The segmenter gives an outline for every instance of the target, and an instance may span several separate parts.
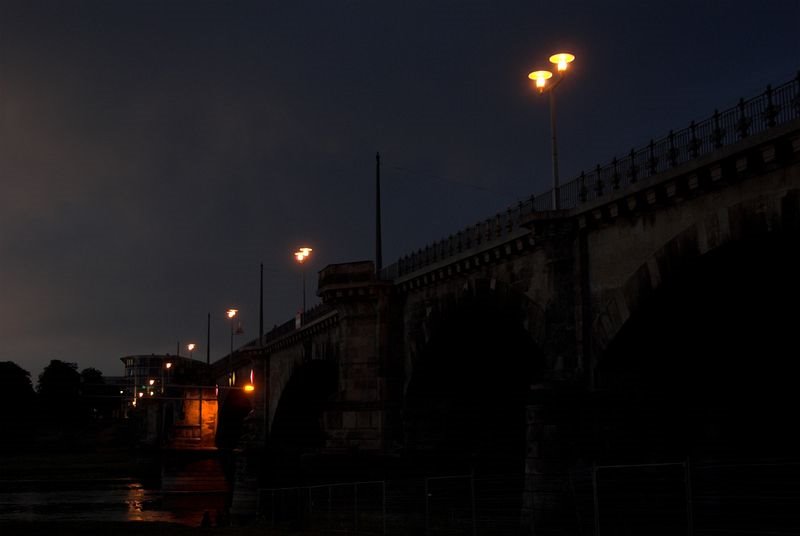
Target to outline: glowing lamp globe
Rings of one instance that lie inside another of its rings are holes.
[[[554,64],[557,65],[557,69],[559,72],[563,72],[567,70],[569,64],[575,60],[575,55],[568,53],[557,53],[550,56],[549,61]]]
[[[543,91],[546,85],[546,81],[553,76],[552,72],[543,70],[532,72],[528,75],[529,79],[533,80],[537,88],[540,92]]]

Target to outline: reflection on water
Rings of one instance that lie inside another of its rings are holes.
[[[125,514],[125,520],[130,521],[162,521],[173,522],[178,521],[172,512],[167,512],[160,509],[157,498],[152,490],[145,490],[138,482],[129,484],[125,502],[127,505],[127,511]]]
[[[0,484],[0,520],[43,521],[154,521],[182,523],[195,526],[199,525],[204,511],[209,511],[213,516],[225,507],[226,493],[222,491],[198,492],[187,491],[177,492],[167,492],[157,489],[148,489],[132,479],[111,481],[75,481],[71,482],[27,481]]]

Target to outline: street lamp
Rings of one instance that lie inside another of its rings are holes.
[[[233,351],[234,327],[234,320],[238,313],[238,309],[230,308],[226,311],[226,315],[230,321],[230,351],[227,362],[228,362],[228,380],[230,385],[231,379],[231,375],[230,368]]]
[[[172,367],[173,363],[168,361],[164,363],[164,367],[161,372],[162,372],[162,394],[165,393],[166,386],[169,382],[169,372]]]
[[[552,146],[553,186],[552,191],[553,209],[559,210],[559,183],[556,120],[555,89],[563,80],[568,69],[569,64],[575,60],[574,54],[562,52],[551,55],[549,61],[556,66],[558,76],[554,83],[547,83],[553,76],[552,72],[545,70],[539,70],[529,73],[528,77],[535,82],[536,88],[540,95],[546,91],[549,93]]]
[[[187,345],[187,349],[190,354],[190,359],[192,358],[193,352],[197,345],[194,343],[190,343],[188,344]]]
[[[301,265],[302,269],[302,290],[303,294],[302,311],[305,314],[306,306],[305,273],[304,262],[309,258],[311,253],[313,249],[309,247],[302,247],[293,253],[295,260]]]
[[[226,315],[230,320],[230,354],[234,353],[233,352],[233,348],[234,326],[234,319],[238,313],[238,309],[231,308],[226,311]]]

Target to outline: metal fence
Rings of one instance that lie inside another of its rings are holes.
[[[562,519],[564,531],[569,527],[586,536],[795,536],[800,534],[800,461],[729,463],[684,461],[671,463],[594,466],[585,477],[587,485],[572,490],[578,494],[565,502],[581,510],[576,526],[573,519]],[[277,529],[301,530],[321,534],[464,536],[514,536],[529,533],[530,527],[523,525],[522,497],[524,476],[520,475],[457,475],[263,489],[258,489],[258,514],[264,524]],[[583,481],[584,474],[569,477]],[[565,516],[573,516],[567,509],[560,512]]]
[[[784,536],[800,534],[800,462],[732,463],[691,463],[687,461],[678,463],[600,466],[594,467],[594,536],[668,535],[673,536],[750,536]]]
[[[774,88],[770,86],[761,94],[746,100],[741,98],[737,105],[721,112],[717,110],[708,118],[698,122],[693,121],[684,129],[673,131],[658,139],[653,139],[646,145],[614,158],[604,165],[598,165],[560,186],[557,191],[558,209],[571,209],[611,192],[625,189],[641,180],[676,167],[774,127],[800,118],[800,72],[795,78]],[[381,270],[382,279],[393,279],[480,245],[509,237],[519,230],[523,216],[536,212],[553,210],[553,195],[552,189],[523,200],[494,216],[407,255]]]
[[[384,481],[354,482],[287,488],[267,488],[258,490],[258,514],[270,527],[306,530],[330,534],[343,533],[369,535],[417,534],[431,536],[517,535],[523,533],[521,526],[521,503],[523,487],[523,476],[492,476],[454,475]]]

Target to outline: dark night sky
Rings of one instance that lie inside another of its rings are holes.
[[[533,93],[526,75],[560,48],[576,53],[573,75],[559,89],[559,140],[563,181],[678,127],[790,78],[800,69],[800,4],[797,0],[735,1],[401,1],[334,0],[274,2],[192,1],[0,1],[0,361],[14,360],[36,375],[51,358],[74,361],[118,376],[122,354],[175,352],[176,341],[205,343],[206,312],[212,312],[212,360],[227,352],[229,341],[223,310],[232,304],[241,308],[246,341],[258,335],[258,263],[265,263],[265,326],[290,320],[301,301],[300,276],[290,253],[302,243],[316,248],[309,274],[311,298],[317,270],[330,263],[373,258],[374,153],[383,153],[384,262],[489,216],[522,198],[549,188],[551,168],[547,101]]]

